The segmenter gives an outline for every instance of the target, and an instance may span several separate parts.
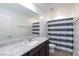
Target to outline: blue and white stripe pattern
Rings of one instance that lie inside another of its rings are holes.
[[[67,19],[62,19],[56,20],[48,21],[48,36],[50,39],[49,40],[49,44],[54,44],[55,46],[55,48],[67,51],[72,52],[73,52],[73,18],[65,18]],[[51,48],[51,47],[50,46],[50,48]]]
[[[32,34],[35,35],[39,35],[39,22],[36,22],[32,24]]]

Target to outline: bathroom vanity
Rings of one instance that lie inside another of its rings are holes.
[[[48,56],[49,54],[49,47],[48,42],[49,44],[48,40],[46,41],[34,48],[30,51],[22,55],[25,56]]]
[[[0,48],[0,56],[48,56],[49,54],[49,44],[48,46],[49,43],[48,38],[42,37],[36,37],[38,38],[33,38],[33,40],[29,42],[30,41],[24,41],[13,44],[6,46],[2,48]]]

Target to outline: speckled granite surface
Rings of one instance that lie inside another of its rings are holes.
[[[33,41],[39,41],[38,44],[36,44],[32,46],[28,46],[27,43],[30,43],[28,41],[24,41],[13,44],[5,46],[5,47],[0,48],[0,56],[20,56],[25,53],[26,53],[34,48],[47,40],[48,40],[48,38],[42,37],[36,37],[38,38],[33,38]]]

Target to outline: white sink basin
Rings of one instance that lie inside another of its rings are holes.
[[[38,44],[39,41],[32,41],[26,44],[29,46],[32,46],[36,44]]]

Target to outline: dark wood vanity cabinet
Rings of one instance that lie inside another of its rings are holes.
[[[30,51],[24,54],[23,56],[49,56],[49,41],[48,40],[46,41],[33,49]]]

